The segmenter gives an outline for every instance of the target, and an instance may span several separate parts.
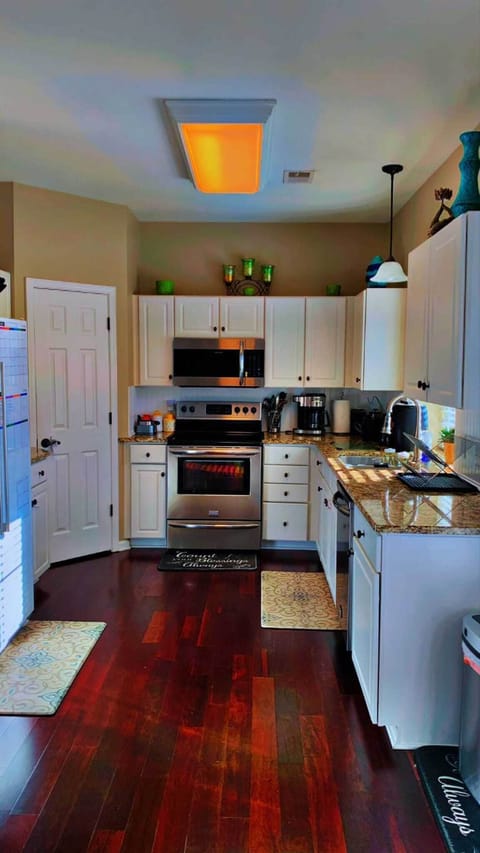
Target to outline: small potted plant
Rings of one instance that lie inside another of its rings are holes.
[[[454,452],[455,430],[454,428],[442,428],[440,432],[440,439],[443,444],[444,453],[444,457],[446,462],[451,465],[454,461],[455,457]]]

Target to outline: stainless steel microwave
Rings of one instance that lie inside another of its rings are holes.
[[[264,383],[264,340],[256,338],[173,338],[173,383],[178,386],[199,387],[262,387]]]

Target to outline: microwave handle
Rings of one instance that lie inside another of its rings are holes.
[[[239,353],[239,383],[242,387],[245,383],[245,370],[244,347],[244,340],[240,340]]]

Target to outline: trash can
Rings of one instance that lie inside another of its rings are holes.
[[[465,616],[463,620],[462,634],[463,670],[460,720],[459,765],[460,774],[473,797],[480,804],[480,613],[473,613]]]

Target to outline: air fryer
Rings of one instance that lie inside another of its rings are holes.
[[[405,432],[412,435],[416,435],[417,421],[417,409],[414,404],[402,403],[397,403],[392,410],[392,417],[391,436],[388,443],[398,451],[411,451],[412,447],[411,442],[403,436]]]

